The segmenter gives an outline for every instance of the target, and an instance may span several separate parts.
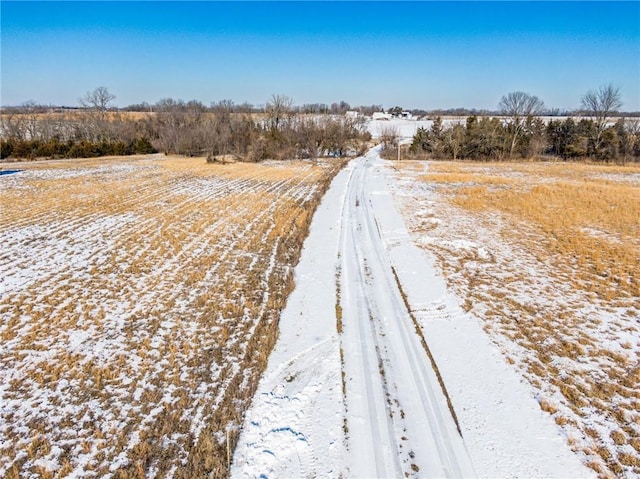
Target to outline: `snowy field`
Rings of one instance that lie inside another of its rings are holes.
[[[21,164],[22,172],[1,177],[0,284],[0,477],[197,477],[226,475],[229,449],[235,441],[242,414],[250,399],[276,335],[278,315],[293,284],[291,271],[317,201],[339,166],[337,162],[267,162],[262,164],[208,165],[201,159],[155,157],[63,161]]]
[[[630,478],[640,476],[640,285],[638,277],[640,258],[640,169],[583,165],[387,162],[376,147],[341,170],[336,162],[266,162],[262,164],[206,165],[204,160],[156,156],[20,164],[25,171],[1,177],[0,283],[0,477],[227,477],[245,478],[326,477]],[[386,121],[408,142],[418,125],[410,120]],[[368,123],[375,138],[378,122]],[[301,260],[292,275],[304,239]]]
[[[615,302],[592,293],[580,293],[581,276],[571,286],[559,280],[552,258],[509,246],[497,217],[485,224],[447,201],[447,188],[438,189],[423,177],[430,170],[426,163],[395,164],[380,160],[375,149],[340,173],[317,212],[297,273],[295,288],[280,321],[280,337],[245,421],[232,467],[232,477],[580,477],[635,477],[638,473],[638,297],[622,291]],[[606,176],[633,182],[634,174],[604,171]],[[528,366],[544,360],[550,366],[536,375]],[[600,385],[613,395],[604,398],[588,394]],[[577,317],[559,314],[569,303],[574,307]],[[465,288],[494,295],[469,298]],[[559,355],[555,344],[578,352]],[[594,326],[582,327],[589,315]],[[582,336],[589,336],[591,343],[581,344]],[[463,276],[455,267],[475,274]],[[583,399],[570,399],[580,390]],[[416,371],[416,363],[430,371]],[[633,242],[632,255],[639,246]],[[518,334],[531,341],[520,341]]]
[[[411,120],[394,118],[389,120],[373,120],[367,122],[367,129],[371,134],[373,138],[378,138],[385,133],[392,132],[396,133],[403,144],[410,144],[414,135],[415,135],[419,128],[423,128],[429,130],[433,124],[433,120]],[[466,118],[455,119],[451,118],[446,118],[442,120],[442,126],[447,127],[459,123],[465,124]]]
[[[379,138],[383,133],[392,131],[396,133],[403,144],[410,144],[414,136],[420,127],[429,130],[433,124],[433,120],[413,120],[397,118],[393,118],[389,120],[367,120],[367,128],[374,138]],[[442,117],[442,126],[446,128],[458,124],[465,124],[467,117]],[[560,116],[556,117],[543,117],[537,117],[546,124],[552,121],[563,121],[569,118]],[[606,126],[613,126],[617,120],[615,117],[614,120],[608,122]]]
[[[340,172],[318,210],[296,274],[296,286],[280,321],[280,337],[247,416],[232,466],[232,477],[419,477],[548,478],[633,477],[640,475],[640,369],[639,221],[640,173],[637,169],[573,165],[520,165],[452,164],[400,162],[382,162],[375,149]],[[391,126],[407,143],[421,123],[402,119],[367,124],[375,138]],[[408,354],[432,372],[418,372],[402,360]],[[509,215],[490,204],[495,196],[514,211]],[[527,204],[540,203],[542,208],[527,208]],[[535,215],[548,217],[537,225]]]
[[[566,443],[601,477],[638,477],[640,473],[640,226],[640,169],[568,164],[485,164],[438,162],[395,163],[393,191],[415,243],[436,260],[451,292],[459,298],[464,308],[480,319],[483,328],[511,365],[526,379],[541,409],[554,420]]]

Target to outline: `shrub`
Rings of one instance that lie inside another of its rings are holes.
[[[13,142],[10,138],[9,140],[0,140],[0,159],[10,157],[13,151]]]

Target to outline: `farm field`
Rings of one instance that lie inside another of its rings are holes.
[[[640,472],[640,220],[640,167],[612,167],[580,164],[421,162],[394,162],[396,185],[394,192],[414,242],[434,257],[450,289],[462,300],[464,309],[479,318],[485,331],[506,357],[532,385],[541,409],[552,417],[569,445],[601,477],[636,477]]]
[[[602,478],[635,476],[640,473],[640,298],[638,268],[640,261],[640,168],[528,163],[386,162],[375,148],[346,167],[335,161],[210,165],[201,158],[151,156],[23,163],[16,174],[2,175],[0,278],[0,477],[204,477],[395,476],[420,477],[454,469],[459,477],[501,477],[590,477],[586,465]],[[294,283],[293,271],[317,204],[336,176],[313,225]]]
[[[278,316],[293,285],[293,271],[314,210],[342,161],[210,165],[202,158],[182,158],[153,155],[145,157],[42,162],[18,165],[25,171],[1,177],[0,328],[0,477],[30,477],[224,477],[241,421],[277,335]]]
[[[483,319],[464,309],[464,301],[448,288],[432,254],[416,245],[419,235],[410,233],[398,208],[404,202],[410,217],[421,208],[417,200],[427,184],[422,179],[425,163],[414,170],[380,158],[380,145],[353,161],[337,175],[315,215],[296,274],[297,281],[279,321],[280,335],[244,420],[230,475],[239,479],[262,477],[401,477],[501,478],[505,477],[596,478],[596,474],[585,465],[586,454],[572,452],[563,433],[552,417],[540,408],[537,392],[482,329]]]

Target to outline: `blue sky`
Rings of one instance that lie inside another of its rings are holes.
[[[1,0],[1,105],[15,105],[31,99],[40,103],[78,105],[78,97],[98,86],[105,86],[117,96],[118,106],[145,101],[153,103],[163,97],[200,100],[206,104],[223,99],[262,105],[274,92],[291,96],[296,104],[347,101],[353,105],[372,104],[410,108],[496,108],[502,95],[519,89],[541,97],[549,107],[577,108],[584,92],[612,82],[621,89],[624,110],[640,110],[640,2],[255,2],[14,2]]]

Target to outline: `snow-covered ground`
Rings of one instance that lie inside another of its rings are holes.
[[[430,129],[433,124],[433,120],[421,120],[397,118],[392,118],[388,120],[367,120],[367,128],[374,138],[380,137],[384,132],[395,131],[402,140],[403,143],[411,143],[411,139],[415,134],[419,128]],[[443,127],[447,128],[457,124],[466,124],[466,117],[441,117]],[[570,117],[538,117],[546,124],[552,121],[564,121]],[[613,121],[609,121],[606,125],[612,126],[616,123],[617,118]]]
[[[554,421],[540,409],[533,390],[505,360],[483,330],[477,318],[461,309],[460,300],[448,291],[431,258],[413,243],[391,195],[395,175],[380,159],[377,148],[355,160],[337,176],[316,213],[296,274],[296,286],[280,319],[280,337],[244,422],[232,466],[232,477],[586,477],[594,475],[569,448]]]
[[[185,477],[203,477],[202,468],[227,470],[226,431],[234,428],[258,381],[260,358],[266,356],[289,280],[290,254],[302,234],[300,227],[339,165],[332,162],[267,162],[259,164],[208,165],[203,158],[160,157],[58,161],[25,164],[23,172],[1,178],[0,269],[0,478],[73,477],[173,477],[179,471]],[[207,464],[202,466],[198,454],[207,454]]]
[[[603,477],[638,477],[640,409],[638,405],[640,341],[640,297],[614,274],[596,274],[583,262],[576,262],[574,254],[585,254],[576,248],[565,256],[553,252],[549,245],[549,233],[529,217],[484,206],[478,209],[460,207],[461,192],[493,181],[489,195],[499,196],[502,191],[525,197],[528,190],[543,187],[565,192],[571,187],[588,192],[602,205],[615,210],[610,196],[596,195],[593,191],[624,191],[630,199],[624,209],[628,212],[638,208],[632,194],[640,186],[636,169],[587,165],[446,163],[440,162],[395,162],[393,193],[413,239],[427,254],[435,256],[437,269],[446,277],[447,285],[480,320],[488,335],[507,359],[533,387],[540,406],[560,427],[571,449],[579,452],[585,462]],[[598,244],[584,239],[596,256],[614,245],[634,259],[640,252],[636,221],[631,212],[626,219],[606,226],[598,219],[597,208],[583,201],[583,217],[563,235],[573,240],[583,233],[597,238]],[[558,202],[551,195],[544,208],[549,209]],[[626,258],[622,254],[616,263],[606,262],[621,267]],[[637,266],[629,276],[633,282],[638,273]],[[482,193],[467,197],[476,202]],[[607,185],[601,190],[595,187],[599,184]],[[599,295],[594,290],[608,291]]]
[[[413,120],[397,118],[393,118],[389,120],[371,120],[367,122],[367,129],[374,138],[379,138],[383,133],[391,131],[395,132],[401,139],[401,143],[411,143],[411,140],[419,128],[430,129],[433,124],[433,120]],[[446,118],[442,120],[443,127],[447,127],[460,123],[465,123],[466,119],[462,118]]]

